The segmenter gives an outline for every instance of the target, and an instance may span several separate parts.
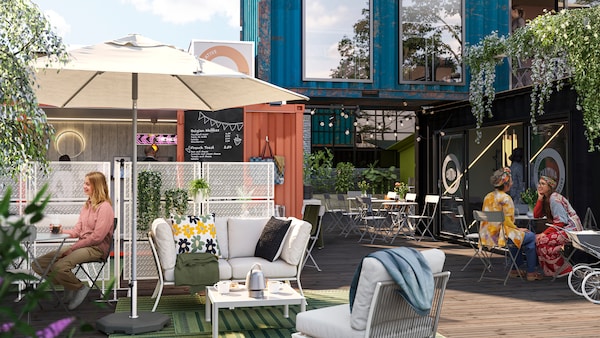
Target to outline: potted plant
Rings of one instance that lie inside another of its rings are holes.
[[[370,188],[370,184],[367,181],[363,180],[358,183],[358,188],[360,189],[361,193],[363,196],[367,196],[367,192]]]
[[[336,192],[341,193],[345,193],[353,187],[354,183],[354,175],[355,167],[353,163],[347,162],[339,162],[336,167],[336,173],[335,188]]]
[[[530,212],[532,217],[533,213],[533,210],[537,202],[538,196],[537,190],[530,188],[528,188],[520,194],[522,201],[526,203],[528,205],[529,209],[528,215]]]
[[[394,191],[396,192],[398,200],[399,199],[404,199],[406,194],[409,190],[409,189],[408,185],[404,182],[395,182],[394,187]]]
[[[197,203],[201,203],[208,195],[210,192],[210,188],[208,182],[203,178],[197,178],[199,179],[195,179],[190,182],[190,193],[195,199]]]

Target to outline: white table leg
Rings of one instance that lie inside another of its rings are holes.
[[[287,305],[284,305],[284,318],[289,318],[289,305],[285,304]]]
[[[300,304],[300,311],[302,312],[306,311],[306,303],[305,298],[303,298]]]
[[[208,295],[208,290],[206,291],[205,302],[205,318],[207,322],[211,322],[211,312],[210,314],[211,308],[211,304],[210,299]]]
[[[218,338],[218,317],[219,309],[216,304],[213,304],[212,307],[212,332],[212,337],[214,338]]]

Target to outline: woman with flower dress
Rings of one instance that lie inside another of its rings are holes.
[[[535,243],[535,234],[524,228],[519,228],[515,225],[514,206],[513,200],[508,193],[513,185],[510,168],[506,167],[494,172],[489,181],[495,189],[484,197],[482,211],[502,211],[504,215],[504,222],[489,222],[485,221],[481,222],[480,238],[482,245],[492,247],[497,243],[504,246],[504,239],[499,237],[502,226],[506,237],[515,245],[510,247],[511,252],[516,262],[516,266],[511,267],[510,277],[517,277],[525,275],[528,281],[542,280],[542,276],[536,271],[537,261]],[[523,256],[520,251],[524,252],[526,259],[526,271],[519,270],[523,260]]]
[[[557,181],[548,176],[541,176],[538,186],[538,199],[534,209],[534,217],[539,218],[546,217],[548,222],[554,226],[548,227],[543,233],[536,235],[536,244],[538,259],[543,271],[546,276],[557,276],[559,277],[567,275],[572,269],[571,265],[565,260],[561,254],[562,246],[569,241],[565,231],[581,230],[583,228],[579,217],[567,199],[556,191]]]

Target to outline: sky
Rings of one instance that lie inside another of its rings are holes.
[[[101,43],[135,33],[157,41],[170,44],[180,49],[187,51],[192,40],[218,41],[239,41],[240,28],[240,0],[32,0],[49,19],[56,32],[61,36],[68,48],[74,48]]]

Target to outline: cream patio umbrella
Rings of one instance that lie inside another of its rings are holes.
[[[168,45],[134,34],[120,39],[70,51],[68,62],[64,65],[46,57],[39,58],[35,66],[38,70],[35,81],[38,85],[36,92],[38,103],[63,108],[99,108],[132,109],[133,131],[132,169],[133,173],[132,202],[132,242],[136,242],[137,169],[136,164],[137,155],[136,138],[138,109],[218,110],[254,104],[273,102],[307,100],[307,97],[202,59]],[[132,245],[131,313],[127,319],[116,313],[98,321],[97,326],[106,333],[121,331],[131,334],[159,330],[169,321],[157,313],[137,314],[137,298],[136,245]]]

